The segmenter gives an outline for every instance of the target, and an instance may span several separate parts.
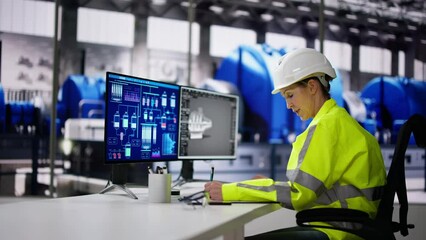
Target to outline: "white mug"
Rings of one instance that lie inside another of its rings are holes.
[[[171,201],[171,174],[148,174],[148,182],[149,198],[149,202],[152,203],[170,203]]]

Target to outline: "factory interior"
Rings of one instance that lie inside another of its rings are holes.
[[[215,169],[215,179],[227,182],[243,181],[259,174],[278,180],[287,180],[286,169],[292,145],[298,135],[309,125],[287,108],[280,94],[272,95],[273,83],[271,74],[281,57],[291,50],[308,47],[321,51],[330,61],[338,75],[331,83],[331,97],[376,138],[380,145],[385,165],[389,170],[399,130],[412,115],[419,114],[426,117],[426,1],[419,0],[181,0],[0,0],[0,205],[28,201],[37,201],[99,193],[111,180],[113,165],[105,163],[105,117],[106,71],[238,96],[239,102],[236,159],[191,160],[189,169],[184,170],[184,161],[132,163],[126,164],[128,185],[148,186],[148,168],[166,165],[174,180],[187,176],[191,179],[209,179],[212,163]],[[397,234],[396,239],[423,239],[426,234],[426,224],[422,217],[426,214],[426,148],[416,146],[415,138],[411,135],[405,157],[405,174],[409,207],[408,222],[416,226],[406,238]],[[269,221],[266,228],[273,229],[286,224],[294,224],[294,219],[280,220],[278,211],[246,225],[246,235],[265,229],[264,222]]]

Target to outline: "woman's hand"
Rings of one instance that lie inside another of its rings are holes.
[[[251,178],[254,179],[264,179],[269,178],[263,175],[258,174],[253,177]]]
[[[209,193],[211,201],[212,200],[219,201],[223,201],[222,192],[222,183],[217,181],[212,181],[214,182],[209,182],[204,185],[204,192],[205,190],[208,194]]]

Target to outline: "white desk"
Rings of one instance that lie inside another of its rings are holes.
[[[105,194],[97,194],[26,202],[22,202],[0,205],[0,239],[33,239],[37,240],[62,239],[70,239],[74,240],[83,239],[97,240],[120,239],[152,239],[156,240],[169,239],[198,239],[202,240],[211,239],[223,235],[225,239],[242,239],[244,235],[244,225],[252,220],[281,208],[278,204],[234,204],[230,206],[197,206],[196,209],[177,201],[177,196],[172,196],[172,204],[156,204],[148,203],[147,189],[141,188],[130,189],[138,196],[138,200],[131,199],[123,192],[119,191],[109,192]]]

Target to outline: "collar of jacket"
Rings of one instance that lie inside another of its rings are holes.
[[[309,127],[313,125],[316,125],[321,118],[325,115],[333,108],[337,105],[336,101],[333,99],[331,98],[326,101],[325,101],[323,105],[313,119],[309,125]]]

